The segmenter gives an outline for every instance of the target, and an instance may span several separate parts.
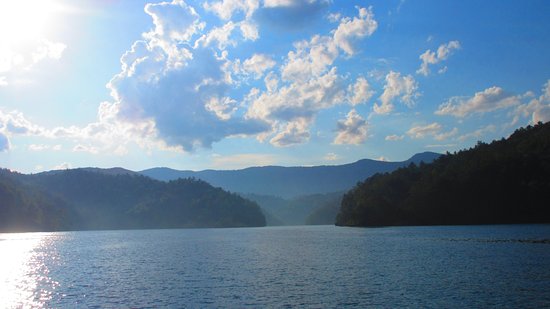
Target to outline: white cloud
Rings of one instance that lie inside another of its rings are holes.
[[[245,40],[255,41],[260,38],[259,37],[259,33],[258,26],[255,24],[251,22],[245,21],[239,23],[239,27],[243,36]]]
[[[518,105],[520,104],[520,97],[508,94],[502,88],[493,86],[484,90],[484,91],[475,93],[473,97],[469,98],[461,97],[452,97],[446,102],[440,105],[435,113],[438,115],[451,115],[455,117],[462,118],[474,114],[481,114]]]
[[[333,64],[340,54],[335,35],[329,36],[314,35],[310,40],[305,40],[294,43],[295,49],[288,52],[287,56],[280,68],[278,77],[275,71],[271,71],[264,79],[266,91],[262,92],[254,88],[247,97],[248,109],[245,116],[249,119],[256,119],[265,121],[271,124],[273,137],[270,141],[274,146],[287,146],[306,142],[310,139],[309,126],[314,123],[317,115],[321,110],[329,109],[346,101],[353,105],[364,103],[372,96],[372,91],[366,79],[361,77],[356,80],[355,84],[348,87],[345,82],[346,78],[337,74],[337,69]],[[353,19],[345,18],[338,26],[341,30],[340,39],[342,44],[345,39],[358,39],[371,34],[375,29],[366,30],[357,24],[370,23],[375,23],[370,10],[358,8],[359,16]],[[267,137],[263,134],[257,137],[263,140]],[[342,29],[347,29],[347,36],[343,35]],[[337,28],[333,33],[339,32]]]
[[[411,128],[407,131],[407,136],[408,134],[411,138],[418,139],[425,138],[425,137],[430,135],[432,136],[436,135],[441,131],[442,127],[439,123],[434,122],[428,125],[420,126],[415,126]]]
[[[245,13],[247,19],[252,17],[253,13],[258,9],[259,5],[259,0],[222,0],[220,1],[204,2],[203,6],[205,10],[213,12],[221,18],[225,20],[231,19],[234,13],[240,11]]]
[[[310,137],[307,128],[313,121],[318,112],[324,109],[330,108],[343,102],[345,98],[345,93],[342,79],[337,73],[335,67],[325,74],[305,82],[296,82],[284,87],[277,88],[277,91],[265,92],[249,98],[252,100],[246,116],[253,119],[262,119],[271,123],[274,128],[282,128],[279,134],[270,141],[277,146],[286,146],[307,141]]]
[[[455,40],[456,41],[451,41],[445,44],[440,45],[436,52],[430,51],[432,50],[427,50],[422,54],[419,57],[422,61],[420,68],[416,72],[417,74],[421,74],[425,76],[429,75],[430,72],[429,65],[437,64],[445,60],[447,60],[450,55],[456,50],[460,48],[460,42]],[[448,69],[445,67],[441,69],[440,68],[439,73],[443,73]]]
[[[371,8],[359,8],[359,16],[352,19],[350,18],[343,18],[340,23],[334,34],[334,43],[348,55],[353,55],[356,51],[353,45],[354,41],[361,38],[372,35],[376,30],[378,25],[376,20],[374,19],[374,15]]]
[[[393,111],[394,107],[394,100],[398,99],[406,105],[410,107],[414,104],[415,100],[419,95],[418,91],[418,84],[411,75],[403,76],[398,72],[391,71],[386,75],[385,82],[384,91],[380,97],[380,104],[376,103],[374,105],[374,112],[378,114],[387,114]]]
[[[41,135],[45,133],[45,129],[33,123],[26,118],[21,112],[17,111],[13,111],[6,113],[0,110],[0,130],[2,127],[5,134],[26,135],[28,136],[33,135]]]
[[[327,15],[327,19],[331,22],[333,23],[338,22],[341,20],[342,16],[340,13],[331,13]]]
[[[514,124],[518,121],[520,117],[527,117],[531,118],[530,123],[535,124],[539,122],[546,122],[550,121],[550,79],[544,85],[542,89],[542,94],[537,98],[532,99],[528,104],[523,104],[518,106],[513,112],[514,117],[513,124]],[[532,96],[532,94],[528,93],[528,96]]]
[[[232,114],[236,111],[237,107],[236,105],[236,101],[228,97],[221,98],[214,96],[206,103],[205,108],[210,111],[214,112],[219,119],[224,120],[229,120]]]
[[[15,45],[8,42],[3,42],[0,46],[0,74],[4,73],[6,76],[0,75],[0,87],[4,87],[14,83],[8,77],[6,73],[11,73],[16,71],[20,73],[28,71],[35,65],[46,60],[60,60],[67,46],[64,43],[51,41],[46,39],[31,40],[25,44],[21,44]],[[7,31],[16,31],[18,30],[10,29]]]
[[[295,51],[289,51],[286,62],[282,68],[282,79],[286,81],[299,81],[304,82],[321,74],[327,70],[334,62],[338,56],[338,50],[331,37],[315,35],[310,41],[302,41],[294,44],[296,49]]]
[[[353,86],[351,84],[348,88],[348,91],[350,94],[349,102],[354,106],[363,103],[365,103],[373,96],[374,92],[371,88],[367,80],[363,77],[359,77],[356,82]]]
[[[216,41],[218,49],[223,50],[228,46],[236,46],[237,42],[230,39],[232,33],[236,26],[231,20],[221,27],[214,28],[195,42],[195,49],[199,46],[207,47],[213,45]]]
[[[52,170],[63,170],[70,169],[72,168],[72,164],[67,162],[64,162],[60,164],[53,167]]]
[[[234,116],[235,101],[228,97],[231,79],[227,74],[228,67],[227,52],[218,55],[213,49],[203,47],[217,42],[218,48],[224,48],[231,40],[230,32],[236,27],[231,21],[201,36],[204,26],[194,9],[179,1],[148,6],[146,10],[153,18],[155,28],[144,36],[144,40],[135,42],[133,48],[121,58],[122,70],[108,84],[117,109],[115,117],[118,122],[127,123],[145,128],[148,136],[155,136],[165,142],[168,146],[181,147],[186,150],[192,150],[198,147],[209,147],[214,143],[228,136],[243,135],[254,135],[269,129],[267,124],[257,119],[246,119]],[[193,43],[193,37],[201,37]]]
[[[340,159],[340,158],[337,154],[333,153],[328,153],[322,158],[326,161],[335,161]]]
[[[282,125],[283,129],[270,140],[270,143],[278,147],[285,147],[304,143],[308,141],[310,137],[310,133],[308,132],[309,120],[305,118],[298,118],[289,122],[285,125]]]
[[[396,141],[403,140],[404,138],[404,136],[402,135],[389,135],[385,137],[385,140],[388,141]]]
[[[346,119],[338,121],[338,125],[337,130],[338,133],[334,140],[334,144],[352,144],[357,145],[361,144],[365,142],[368,136],[368,125],[367,121],[363,118],[353,109],[347,114]]]
[[[458,134],[458,128],[454,128],[450,131],[446,132],[441,132],[443,128],[439,123],[434,122],[430,124],[422,126],[416,126],[412,127],[406,132],[411,138],[416,139],[422,139],[430,136],[439,141],[443,141],[455,136]]]
[[[72,150],[74,152],[85,152],[93,154],[98,154],[99,152],[99,151],[96,147],[89,145],[85,145],[79,144],[75,146],[74,146]]]
[[[38,46],[37,50],[32,53],[32,58],[34,63],[37,63],[43,60],[48,58],[58,60],[61,58],[63,51],[68,47],[64,44],[59,42],[54,42],[46,40],[43,40],[41,45]]]
[[[251,58],[247,59],[243,62],[243,70],[247,73],[254,74],[254,79],[258,79],[262,77],[265,71],[272,69],[277,63],[270,57],[266,55],[262,54],[254,54]]]

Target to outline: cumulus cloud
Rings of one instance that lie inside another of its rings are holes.
[[[270,141],[270,143],[276,146],[281,147],[285,147],[304,143],[308,141],[310,137],[310,134],[307,129],[310,123],[309,119],[302,117],[300,117],[282,126],[283,129],[278,132]]]
[[[354,41],[361,38],[372,35],[376,30],[378,25],[376,20],[374,19],[374,15],[371,8],[359,8],[359,16],[352,18],[343,18],[340,23],[340,24],[334,33],[334,43],[348,55],[353,55],[356,51],[353,45]]]
[[[442,127],[441,124],[435,122],[430,124],[422,126],[415,126],[411,128],[407,131],[407,136],[408,134],[411,138],[418,139],[424,138],[427,136],[432,135],[432,136],[437,134],[441,131]]]
[[[264,92],[255,96],[251,97],[252,102],[247,112],[247,116],[252,119],[263,119],[271,123],[276,129],[283,128],[281,132],[274,138],[270,141],[275,145],[280,146],[286,146],[299,143],[303,143],[309,139],[308,127],[313,121],[318,112],[324,109],[330,108],[343,102],[345,97],[345,93],[342,78],[337,74],[336,67],[325,74],[305,82],[296,82],[280,88],[273,92]]]
[[[349,74],[340,75],[334,63],[341,54],[351,58],[357,51],[357,41],[372,34],[377,26],[371,9],[357,8],[356,16],[340,18],[332,31],[325,35],[313,35],[310,39],[296,42],[279,66],[272,56],[259,53],[251,53],[242,59],[230,58],[232,48],[247,40],[259,39],[259,30],[255,17],[258,10],[270,10],[279,14],[292,14],[306,10],[317,10],[326,7],[328,1],[282,1],[262,2],[250,0],[209,1],[202,6],[223,20],[220,26],[207,25],[195,9],[182,0],[145,5],[145,12],[151,17],[153,26],[121,56],[121,70],[107,84],[114,102],[104,102],[99,105],[97,121],[83,126],[58,127],[47,129],[27,121],[22,115],[0,113],[1,131],[7,138],[12,135],[30,135],[69,140],[74,144],[67,149],[92,153],[108,151],[121,154],[126,153],[129,142],[141,147],[179,151],[211,146],[215,142],[231,136],[255,136],[276,146],[288,146],[307,142],[310,137],[309,129],[315,121],[319,112],[347,102],[353,106],[367,102],[374,93],[366,79],[360,76],[349,86]],[[363,142],[367,122],[353,110],[338,124],[341,129],[337,142],[351,144]],[[65,48],[61,45],[52,42],[35,57],[59,57]],[[242,91],[233,91],[252,81],[257,88]],[[234,16],[244,17],[241,21],[231,20]],[[33,150],[39,150],[36,144]]]
[[[398,72],[390,71],[385,78],[385,82],[384,91],[379,98],[381,104],[375,103],[374,106],[374,112],[378,114],[388,114],[394,110],[394,102],[397,98],[406,105],[410,107],[414,104],[415,100],[419,95],[418,91],[418,84],[411,75],[403,76]]]
[[[25,117],[21,112],[17,111],[13,111],[6,113],[0,110],[0,129],[3,129],[4,132],[8,134],[25,135],[29,136],[34,135],[42,135],[46,132],[44,128],[34,124]]]
[[[356,81],[354,85],[350,85],[348,88],[348,91],[350,94],[349,102],[354,106],[360,104],[365,103],[373,96],[374,92],[371,88],[367,80],[363,77],[359,77]]]
[[[216,1],[206,2],[203,4],[203,8],[208,11],[212,11],[221,18],[225,20],[231,19],[234,13],[239,11],[244,13],[249,19],[253,14],[259,7],[259,0],[222,0],[220,1]]]
[[[334,140],[334,144],[351,144],[356,145],[361,144],[365,142],[368,136],[368,125],[367,121],[358,114],[353,108],[347,115],[346,119],[338,121],[337,128],[337,135]]]
[[[535,124],[539,122],[546,122],[550,121],[550,79],[544,85],[542,89],[542,94],[537,98],[532,99],[529,103],[520,105],[513,111],[514,118],[513,123],[514,124],[518,121],[520,117],[530,117],[530,124]]]
[[[521,103],[519,96],[515,96],[505,92],[502,88],[493,86],[484,90],[484,91],[475,93],[474,97],[452,97],[446,102],[440,105],[435,113],[438,115],[451,115],[455,117],[462,118],[474,114],[481,114],[518,105]]]
[[[227,43],[225,34],[213,35],[214,39],[208,40],[213,30],[205,36],[199,36],[203,25],[193,8],[180,1],[155,5],[148,5],[146,12],[153,17],[155,28],[144,36],[144,40],[136,42],[132,48],[121,58],[122,70],[108,84],[118,110],[117,117],[119,121],[135,123],[152,122],[157,136],[169,145],[182,147],[186,150],[192,150],[198,147],[209,147],[215,142],[229,136],[258,134],[268,129],[267,124],[259,120],[232,116],[236,101],[227,95],[230,88],[224,70],[227,60],[208,47],[209,42],[217,42],[220,49]],[[197,43],[192,45],[192,39],[197,37]],[[229,21],[230,28],[235,28]]]
[[[214,28],[195,42],[195,48],[198,46],[206,47],[211,46],[215,44],[220,50],[224,50],[228,46],[234,46],[238,43],[230,38],[234,29],[236,28],[236,24],[230,21],[223,26]]]
[[[351,23],[343,28],[347,30],[348,37],[360,38],[370,35],[374,30],[365,31],[362,27],[351,26],[360,20],[373,22],[371,10],[358,8],[358,16],[353,19],[344,18],[336,30],[329,35],[315,35],[308,40],[299,41],[294,43],[294,50],[289,51],[281,66],[278,75],[275,70],[268,73],[264,79],[266,90],[252,89],[246,99],[248,107],[246,114],[247,119],[258,119],[270,123],[274,137],[269,141],[276,146],[287,146],[307,142],[310,136],[309,131],[309,126],[314,123],[317,115],[321,110],[329,109],[347,101],[352,105],[364,103],[372,96],[373,92],[365,78],[359,77],[353,85],[347,85],[347,78],[338,74],[337,67],[333,64],[340,55],[340,48],[335,34],[340,26]],[[344,36],[339,38],[343,43]],[[266,137],[261,135],[261,140]],[[357,34],[352,35],[355,30]]]
[[[99,151],[96,147],[89,145],[85,145],[79,144],[72,148],[73,153],[74,152],[85,152],[93,154],[95,154],[99,153]]]
[[[439,46],[436,52],[427,49],[424,53],[419,56],[422,62],[420,68],[415,73],[419,74],[426,76],[430,73],[429,65],[434,65],[448,59],[449,56],[456,50],[460,48],[460,42],[455,40]],[[437,72],[444,73],[447,69],[447,67],[443,67]]]
[[[38,40],[34,40],[25,44],[20,44],[16,46],[8,42],[4,44],[0,44],[0,74],[6,74],[15,71],[27,71],[40,62],[47,60],[60,60],[67,46],[63,43],[57,42],[43,38]],[[7,76],[0,75],[0,87],[9,85],[10,83]],[[9,30],[13,32],[17,30]]]
[[[422,125],[412,127],[406,132],[409,137],[415,139],[422,139],[430,136],[436,140],[443,141],[448,139],[457,135],[459,131],[457,127],[447,132],[441,132],[443,128],[441,124],[435,122],[430,124],[422,126]]]
[[[277,63],[270,57],[266,55],[262,54],[254,54],[253,56],[243,62],[243,70],[249,74],[253,74],[255,79],[261,78],[266,71],[272,69]]]

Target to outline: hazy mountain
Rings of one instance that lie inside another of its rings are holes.
[[[261,195],[275,196],[288,199],[300,196],[334,192],[347,191],[357,183],[377,173],[389,172],[401,167],[409,165],[411,162],[418,163],[422,161],[428,163],[440,156],[440,154],[429,152],[424,152],[413,156],[408,160],[401,162],[389,162],[366,159],[349,164],[329,166],[299,167],[284,167],[276,166],[254,167],[238,170],[221,170],[187,171],[180,171],[167,168],[154,168],[142,171],[140,173],[155,179],[166,181],[181,178],[194,178],[203,180],[215,186],[234,192]]]
[[[331,219],[325,220],[321,223],[320,220],[308,222],[307,218],[319,208],[328,204],[339,207],[343,192],[339,193],[334,193],[307,195],[286,199],[278,197],[252,194],[243,194],[244,197],[258,203],[266,215],[267,225],[293,225],[316,224],[334,224],[337,211]]]
[[[188,227],[220,227],[265,226],[265,218],[257,204],[239,196],[214,187],[201,180],[191,179],[180,179],[168,182],[158,181],[145,176],[117,169],[102,170],[86,168],[48,172],[32,175],[25,175],[3,170],[0,176],[0,231],[72,230],[91,229],[175,228]]]

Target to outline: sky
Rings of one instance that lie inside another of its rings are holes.
[[[486,1],[406,0],[361,1],[357,0],[177,0],[160,2],[136,0],[0,0],[0,167],[27,173],[91,166],[107,168],[116,166],[137,170],[161,166],[184,170],[229,169],[270,165],[293,166],[336,165],[364,159],[402,161],[421,151],[452,152],[509,136],[517,128],[550,119],[550,1],[490,0]]]

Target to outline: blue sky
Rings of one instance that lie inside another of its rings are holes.
[[[550,4],[546,1],[422,1],[250,0],[172,1],[162,2],[130,0],[29,0],[0,1],[0,166],[24,172],[37,172],[59,168],[91,166],[107,167],[120,166],[135,170],[164,166],[180,169],[232,169],[258,165],[302,166],[349,163],[363,158],[400,161],[422,151],[451,152],[507,136],[518,127],[550,119]]]

